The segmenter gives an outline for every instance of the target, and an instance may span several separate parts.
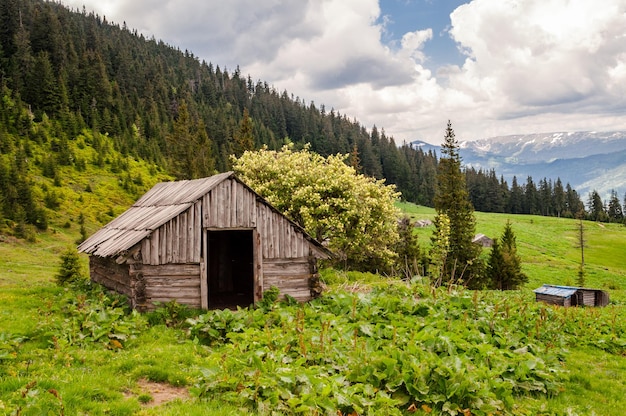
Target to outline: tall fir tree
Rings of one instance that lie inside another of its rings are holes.
[[[208,137],[206,130],[202,121],[191,115],[186,102],[182,101],[178,110],[178,117],[174,122],[171,134],[167,136],[167,139],[170,156],[171,169],[178,179],[193,179],[213,175],[215,168],[215,163],[212,155],[211,142]]]
[[[620,202],[616,191],[612,190],[608,204],[607,213],[608,218],[610,222],[622,222],[624,218],[622,206]]]
[[[441,279],[442,283],[462,282],[470,287],[482,287],[484,282],[481,273],[482,269],[479,259],[481,249],[479,245],[472,243],[475,231],[475,224],[474,209],[470,201],[464,174],[461,170],[461,160],[458,143],[450,121],[448,121],[444,141],[441,148],[441,157],[439,161],[437,177],[437,187],[434,202],[438,217],[444,214],[449,218],[450,224],[449,250],[444,262]],[[439,220],[434,222],[439,225]],[[438,229],[434,235],[438,235]]]
[[[608,217],[604,207],[604,204],[598,191],[594,189],[589,195],[588,200],[588,206],[589,210],[588,219],[595,221],[601,222],[606,221]]]
[[[244,108],[242,118],[239,124],[239,127],[235,135],[233,145],[234,149],[234,153],[236,157],[240,157],[245,151],[250,151],[255,149],[255,143],[253,135],[253,122],[250,116],[247,108]]]

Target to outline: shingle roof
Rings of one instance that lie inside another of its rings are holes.
[[[207,178],[158,183],[145,194],[126,211],[107,224],[79,245],[78,250],[85,253],[106,257],[117,255],[129,249],[148,236],[159,227],[189,208],[200,198],[224,180],[234,175],[232,171],[211,176]]]

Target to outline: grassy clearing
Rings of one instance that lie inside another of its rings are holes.
[[[253,345],[265,354],[272,348],[260,344],[270,327],[240,340],[238,350],[227,340],[243,336],[236,330],[224,333],[226,340],[205,345],[187,334],[187,328],[173,320],[168,321],[169,326],[148,317],[132,317],[126,312],[118,317],[106,309],[92,314],[75,306],[81,298],[76,293],[57,287],[53,282],[61,252],[78,238],[78,227],[62,228],[59,220],[54,231],[38,235],[34,243],[10,240],[0,243],[0,414],[10,414],[19,409],[23,415],[48,414],[78,414],[153,415],[270,414],[266,405],[253,406],[226,393],[207,390],[206,369],[212,364],[228,363],[228,380],[254,384],[252,363],[238,362],[247,354],[242,345]],[[603,309],[568,309],[545,307],[535,304],[531,290],[543,283],[574,284],[578,265],[579,249],[575,247],[576,223],[567,219],[477,213],[477,231],[493,237],[499,236],[507,220],[511,220],[529,282],[521,291],[510,293],[486,292],[479,297],[487,309],[498,303],[500,312],[518,313],[519,324],[508,326],[512,338],[529,336],[559,355],[560,386],[557,393],[516,394],[513,404],[503,414],[621,415],[626,407],[626,305],[626,227],[585,222],[587,245],[585,252],[588,286],[609,290],[613,304]],[[372,274],[340,273],[330,270],[322,276],[329,284],[329,296],[359,297],[373,289],[384,291],[386,308],[391,311],[399,301],[393,294],[396,283]],[[269,340],[275,341],[284,336],[292,351],[301,351],[303,345],[309,355],[318,350],[320,343],[315,321],[307,321],[300,339],[297,331],[298,307],[277,307],[276,313],[295,322],[284,327],[290,329]],[[140,389],[143,380],[186,388],[190,395],[155,406],[151,405],[151,394]],[[352,344],[355,332],[339,326],[339,321],[350,316],[350,312],[315,311],[312,315],[337,323],[335,346]],[[415,218],[434,218],[434,210],[406,205],[406,210]],[[443,407],[416,401],[416,414],[439,413]],[[434,320],[420,323],[436,327],[450,321],[432,313]],[[418,230],[422,245],[428,245],[432,228]],[[95,323],[105,330],[105,335],[84,331]],[[365,361],[356,359],[359,364],[349,365],[341,371],[347,373],[363,366]],[[373,343],[385,349],[388,342],[377,338]],[[561,343],[550,348],[550,340],[559,338]],[[445,294],[436,302],[451,303]],[[366,335],[358,333],[361,341],[367,346]],[[351,348],[338,356],[349,358]],[[465,312],[450,310],[462,319]],[[399,409],[407,414],[408,403]],[[471,305],[473,294],[465,296]],[[286,369],[298,369],[281,362]],[[363,305],[372,311],[372,302]],[[119,340],[121,348],[110,340]],[[445,336],[453,337],[460,329]],[[364,325],[375,321],[370,317]],[[80,339],[87,336],[96,340]]]
[[[510,221],[517,240],[518,251],[522,259],[524,272],[530,277],[525,288],[532,289],[545,283],[567,285],[575,285],[581,256],[577,241],[577,221],[571,219],[524,215],[485,213],[476,212],[477,221],[476,232],[484,234],[492,238],[499,238],[507,221]],[[618,224],[602,224],[584,220],[586,286],[607,290],[615,301],[626,301],[626,227]],[[434,209],[411,204],[401,204],[401,208],[413,219],[434,219],[435,213]],[[433,226],[417,229],[421,245],[426,248],[430,245],[430,238],[433,230]],[[488,248],[482,252],[488,254]]]

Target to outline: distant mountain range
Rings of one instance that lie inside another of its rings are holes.
[[[585,203],[589,192],[595,189],[605,198],[614,189],[622,202],[626,191],[626,130],[613,132],[562,132],[504,136],[478,140],[459,142],[460,152],[464,165],[487,170],[494,169],[498,176],[502,175],[510,185],[512,178],[516,175],[519,184],[525,183],[529,175],[535,183],[544,178],[555,180],[560,178],[564,186],[568,183],[577,191]],[[412,146],[421,148],[425,151],[432,150],[440,155],[440,147],[419,141],[413,141]]]

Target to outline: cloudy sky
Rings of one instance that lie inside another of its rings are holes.
[[[267,82],[279,90],[336,110],[370,129],[373,125],[382,128],[398,142],[420,139],[437,145],[442,140],[446,123],[450,118],[458,140],[470,140],[500,135],[545,132],[626,130],[626,0],[316,0],[62,0],[67,6],[93,11],[113,22],[126,24],[148,37],[153,36],[224,69],[233,70],[238,64],[243,75]]]

